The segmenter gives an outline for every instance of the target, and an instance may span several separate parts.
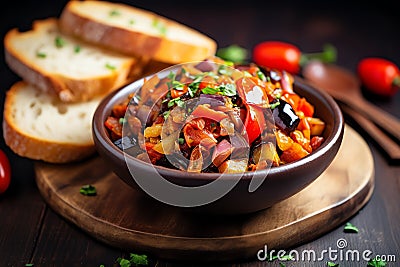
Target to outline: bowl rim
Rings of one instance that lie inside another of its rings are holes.
[[[125,153],[112,142],[104,126],[104,119],[109,113],[113,105],[128,95],[128,93],[138,90],[145,80],[156,74],[152,74],[132,82],[114,91],[101,100],[95,111],[92,121],[92,128],[93,138],[98,140],[106,150],[127,164],[126,159],[132,160],[134,164],[140,165],[144,168],[156,169],[161,176],[180,177],[184,179],[200,179],[212,181],[221,177],[221,173],[192,173],[153,164],[145,162]],[[344,118],[339,106],[333,98],[328,93],[309,84],[302,78],[298,76],[294,76],[294,86],[300,86],[313,94],[316,94],[322,101],[327,103],[327,107],[333,112],[333,119],[332,132],[318,149],[305,157],[295,161],[267,169],[252,171],[241,173],[232,173],[223,175],[224,179],[250,179],[258,177],[265,177],[271,175],[280,173],[284,171],[287,172],[302,168],[309,162],[312,162],[328,152],[343,135],[344,127]]]

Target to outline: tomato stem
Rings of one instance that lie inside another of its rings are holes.
[[[400,88],[400,75],[398,76],[397,76],[393,79],[392,84],[394,87],[399,88]]]
[[[336,61],[337,57],[337,51],[335,47],[333,45],[329,44],[325,44],[323,47],[323,51],[322,52],[302,54],[299,62],[300,66],[304,66],[309,62],[312,60],[318,60],[327,63],[331,63]]]

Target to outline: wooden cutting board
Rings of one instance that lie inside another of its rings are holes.
[[[178,208],[163,205],[139,194],[129,187],[110,171],[101,158],[97,156],[77,164],[58,165],[36,162],[35,167],[37,185],[45,201],[59,214],[82,229],[95,238],[113,246],[129,251],[142,252],[154,257],[169,259],[200,261],[235,260],[256,257],[256,253],[267,244],[269,249],[287,248],[310,241],[335,228],[352,216],[369,200],[374,188],[374,166],[372,154],[367,144],[353,129],[346,125],[343,143],[334,161],[318,179],[301,192],[270,208],[256,213],[238,216],[230,216],[218,217],[184,212]],[[78,189],[87,184],[95,185],[98,195],[91,197],[80,194]]]

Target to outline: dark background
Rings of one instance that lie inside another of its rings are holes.
[[[387,58],[400,65],[400,15],[394,1],[351,2],[339,1],[265,1],[261,4],[250,1],[175,1],[142,1],[119,1],[149,10],[187,25],[208,35],[217,41],[219,47],[237,44],[250,50],[259,42],[266,40],[278,40],[290,42],[297,45],[303,52],[315,52],[320,50],[325,43],[332,43],[338,50],[338,64],[355,72],[358,61],[364,57],[375,56]],[[107,246],[94,240],[49,209],[43,201],[35,185],[32,161],[17,156],[8,149],[1,137],[0,146],[7,154],[11,162],[13,174],[10,189],[0,197],[0,266],[21,266],[30,261],[38,263],[43,262],[58,264],[59,267],[68,262],[68,266],[98,266],[102,263],[110,267],[116,258],[127,253]],[[400,167],[389,165],[373,142],[365,136],[374,154],[377,185],[371,201],[351,221],[363,230],[357,235],[346,236],[347,241],[357,249],[369,249],[377,253],[389,253],[397,255],[397,264],[391,264],[387,266],[398,266],[400,259],[400,215],[399,202],[400,184]],[[38,1],[15,1],[1,1],[0,34],[2,38],[7,31],[15,27],[28,30],[33,20],[59,16],[67,1],[44,0]],[[7,67],[4,61],[4,48],[1,42],[0,64],[1,110],[3,110],[4,95],[10,86],[20,78]],[[314,241],[303,245],[299,249],[324,249],[335,246],[337,238],[343,237],[342,229],[339,228]],[[394,97],[386,100],[365,93],[368,100],[400,118],[400,92]],[[234,266],[263,266],[255,262],[238,264]],[[365,266],[358,263],[346,263],[339,266]],[[154,259],[158,266],[172,266]],[[300,262],[293,266],[303,266]]]

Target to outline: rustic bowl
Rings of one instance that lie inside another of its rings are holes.
[[[324,143],[315,151],[309,155],[297,161],[276,167],[272,167],[269,171],[263,170],[238,174],[230,174],[225,177],[226,181],[233,179],[240,179],[235,187],[222,197],[208,204],[195,207],[182,207],[186,210],[218,214],[241,214],[259,211],[267,208],[299,192],[313,182],[331,163],[338,151],[342,141],[344,126],[344,121],[340,108],[331,96],[320,90],[309,85],[299,77],[295,77],[294,90],[301,96],[305,97],[315,108],[315,115],[325,121],[326,125],[323,135],[325,139]],[[113,171],[127,184],[140,192],[144,193],[144,189],[135,182],[129,169],[134,170],[135,176],[147,176],[155,170],[164,178],[173,183],[190,187],[206,184],[218,178],[221,174],[215,173],[207,173],[195,174],[153,165],[147,163],[130,156],[124,156],[124,152],[119,149],[110,139],[104,124],[107,117],[111,112],[112,107],[123,100],[131,93],[139,89],[143,83],[143,78],[130,84],[112,93],[103,99],[95,112],[92,127],[95,145],[98,152],[110,166]],[[248,191],[251,179],[265,179],[259,187],[253,192]],[[181,198],[190,198],[190,194],[184,194]]]

